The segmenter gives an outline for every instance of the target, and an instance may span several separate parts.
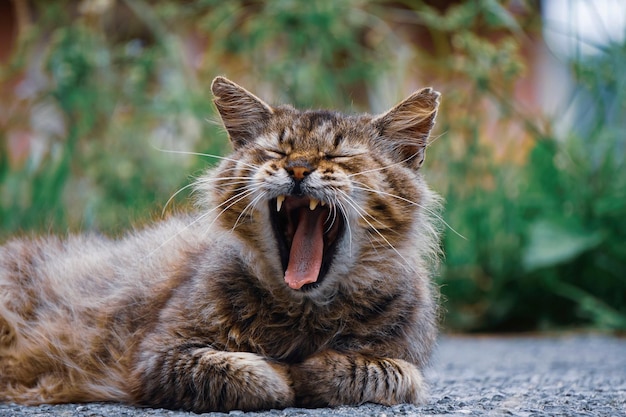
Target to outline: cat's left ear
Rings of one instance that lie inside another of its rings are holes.
[[[224,77],[215,77],[212,83],[211,88],[214,98],[214,102],[235,149],[255,139],[260,133],[273,113],[273,109],[263,101],[242,87]]]
[[[427,145],[430,132],[434,125],[438,107],[440,94],[431,88],[425,88],[416,92],[385,113],[374,118],[371,122],[379,132],[380,139],[385,141],[388,148],[397,159],[406,163],[414,169],[418,169],[423,164],[425,156],[425,149]]]

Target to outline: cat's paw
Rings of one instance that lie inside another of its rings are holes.
[[[296,404],[305,407],[313,407],[347,405],[356,405],[368,402],[390,405],[405,403],[420,404],[425,402],[427,389],[421,373],[413,364],[399,359],[367,357],[356,353],[344,353],[330,350],[313,355],[300,364],[291,366],[291,373],[296,395]]]
[[[196,368],[194,379],[211,385],[212,395],[217,395],[221,404],[218,408],[225,410],[255,410],[290,407],[294,405],[295,399],[288,370],[286,366],[268,361],[256,354],[244,352],[217,352],[213,351],[203,355]]]
[[[233,410],[241,410],[248,411],[287,407],[295,405],[295,398],[287,366],[269,361],[254,353],[218,351],[210,348],[196,348],[192,349],[171,350],[166,358],[152,359],[139,364],[139,370],[143,375],[134,390],[138,402],[145,405],[192,411],[198,413],[217,411],[227,412]],[[143,365],[150,365],[142,370]]]

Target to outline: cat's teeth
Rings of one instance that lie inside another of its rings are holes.
[[[324,201],[320,201],[320,205],[323,207],[324,206],[326,206],[326,202]]]
[[[282,205],[285,199],[285,196],[283,195],[279,195],[276,200],[277,206],[276,204],[277,212],[280,212]]]
[[[311,211],[315,210],[315,209],[320,202],[319,200],[312,198],[311,197],[309,207]]]

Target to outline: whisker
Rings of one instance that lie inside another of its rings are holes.
[[[256,204],[265,196],[265,193],[260,192],[256,197],[254,197],[252,201],[246,205],[246,206],[239,215],[234,224],[231,230],[235,229],[239,223],[240,219],[244,216],[246,211],[249,209],[251,210],[255,208]],[[257,192],[257,190],[251,190],[250,189],[251,193]]]
[[[257,209],[257,205],[263,200],[261,199],[267,195],[267,192],[260,192],[259,196],[254,199],[251,204],[252,204],[252,209]]]
[[[197,218],[175,234],[162,242],[161,244],[146,255],[145,258],[152,256],[155,252],[159,250],[171,241],[195,224],[208,216],[216,210],[225,205],[229,203],[229,202],[240,195],[236,195],[231,197],[217,206],[197,217]],[[232,204],[220,212],[220,214],[213,220],[209,226],[211,226],[215,221],[224,211],[232,206]],[[236,200],[234,204],[240,200]]]
[[[430,147],[431,145],[439,139],[444,136],[449,132],[447,131],[445,131],[440,134],[436,136],[430,136],[429,139],[426,144],[426,148]]]
[[[372,189],[367,184],[357,181],[353,182],[363,185],[364,187],[353,186],[354,188],[359,190],[366,191],[383,195],[393,197],[400,200],[408,203],[418,207],[424,210],[441,222],[454,233],[461,238],[465,240],[469,240],[457,231],[443,219],[443,217],[438,214],[434,211],[425,206],[413,201],[397,195],[378,190]]]
[[[216,219],[220,217],[225,211],[229,209],[235,204],[236,204],[243,199],[247,197],[254,192],[254,190],[250,190],[243,188],[245,187],[241,187],[237,190],[238,192],[221,203],[215,207],[215,209],[224,207],[216,217]]]
[[[161,217],[164,217],[165,213],[166,210],[170,202],[179,194],[183,191],[189,188],[194,186],[194,182],[184,186],[174,193],[166,202],[162,210]]]
[[[219,212],[207,227],[207,234],[213,224],[219,219],[219,217],[233,206],[239,202],[255,192],[255,190],[244,190],[242,193],[234,195],[219,205],[218,208],[224,205],[229,204]],[[228,204],[233,199],[232,203]]]
[[[256,168],[247,167],[231,167],[220,170],[218,175],[214,171],[212,175],[201,175],[200,177],[196,178],[196,182],[202,182],[219,181],[223,179],[248,179],[251,177],[246,173],[252,173],[256,172]],[[236,171],[235,175],[230,176],[226,176],[226,173],[231,173],[229,172]]]
[[[248,179],[244,180],[238,180],[223,184],[219,184],[220,187],[236,186],[240,188],[245,185],[250,184],[249,183]],[[211,187],[215,185],[216,184],[212,184],[208,181],[204,182],[205,181],[198,181],[193,185],[206,185],[207,187]]]
[[[377,245],[370,234],[365,234],[365,236],[368,240],[370,244],[370,246],[374,251],[378,256],[379,254],[379,250],[377,249],[381,246],[379,244]]]
[[[403,160],[383,167],[368,170],[362,171],[347,175],[348,179],[358,175],[361,175],[373,172],[376,172],[388,169],[395,166],[401,165],[412,159],[417,153],[416,153],[412,155],[411,155]]]
[[[210,177],[200,178],[195,182],[208,182],[217,181],[236,180],[245,180],[249,181],[250,179],[249,177],[239,176],[235,176],[231,177]]]
[[[360,213],[367,216],[368,217],[374,221],[387,230],[391,230],[391,232],[397,234],[397,233],[384,223],[379,220],[375,217],[370,214],[367,210],[360,206],[358,204],[353,198],[347,195],[345,196],[351,200],[358,208]]]
[[[381,171],[396,166],[404,164],[414,158],[420,151],[417,151],[406,158],[402,160],[383,167],[362,171],[358,172],[348,175],[349,178],[351,178],[358,175],[362,175],[368,173]],[[426,148],[429,146],[439,138],[447,132],[444,132],[431,140],[427,140]],[[413,145],[411,142],[409,145]]]
[[[342,192],[347,196],[345,197],[351,200],[359,209],[362,214],[366,215],[371,219],[376,222],[381,226],[382,226],[386,229],[391,230],[388,225],[382,222],[372,215],[366,210],[359,206],[355,200],[347,194],[348,193]],[[358,189],[358,186],[353,188]],[[396,232],[392,230],[392,232],[396,233]]]
[[[193,182],[181,188],[172,195],[167,201],[164,206],[162,210],[161,216],[163,217],[168,206],[173,199],[180,193],[186,189],[202,184],[221,181],[231,181],[226,184],[221,184],[221,186],[231,186],[244,185],[248,183],[249,179],[248,177],[218,177],[212,178],[202,177],[197,179]],[[237,179],[239,181],[232,181]]]
[[[200,221],[211,213],[212,209],[211,211],[206,212],[199,216],[193,221],[178,232],[173,235],[165,240],[158,246],[147,254],[144,259],[151,257],[152,255],[163,247],[168,243],[177,237],[196,223]]]
[[[221,174],[232,171],[254,172],[259,168],[252,166],[233,166],[231,167],[225,168],[219,173]]]
[[[185,151],[162,149],[154,147],[156,150],[167,153],[190,155],[200,156],[214,158],[220,160],[224,160],[233,162],[256,169],[260,168],[259,166],[242,162],[242,161],[235,159],[218,155],[205,153]]]
[[[324,233],[328,233],[332,228],[336,219],[336,209],[333,204],[332,206],[331,204],[329,212],[326,219],[325,219],[324,223],[328,223],[330,219],[330,224],[327,229],[325,229]]]
[[[378,229],[369,222],[361,212],[363,209],[359,207],[357,203],[345,192],[341,190],[337,190],[345,196],[345,202],[352,207],[355,211],[376,233],[379,237],[383,239],[388,246],[404,261],[406,265],[409,269],[413,269],[410,263],[404,257],[389,241]]]
[[[353,237],[351,228],[350,223],[348,219],[347,212],[347,210],[343,203],[343,202],[340,201],[340,198],[336,198],[336,205],[338,206],[342,216],[344,217],[346,226],[348,230],[349,246],[349,252],[351,257],[352,255],[352,241]],[[333,209],[335,213],[335,217],[336,215],[336,209],[335,205],[333,205]]]

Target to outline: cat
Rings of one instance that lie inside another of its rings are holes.
[[[195,182],[198,207],[192,213],[174,215],[148,228],[134,231],[117,240],[89,234],[65,237],[13,238],[0,247],[0,401],[27,404],[108,401],[197,412],[350,405],[372,402],[387,405],[426,402],[427,387],[422,374],[437,336],[438,296],[433,280],[439,256],[439,197],[426,186],[420,170],[438,109],[439,94],[430,88],[420,89],[382,115],[346,115],[331,111],[301,111],[287,105],[271,106],[225,77],[217,77],[211,85],[215,105],[235,150]]]

